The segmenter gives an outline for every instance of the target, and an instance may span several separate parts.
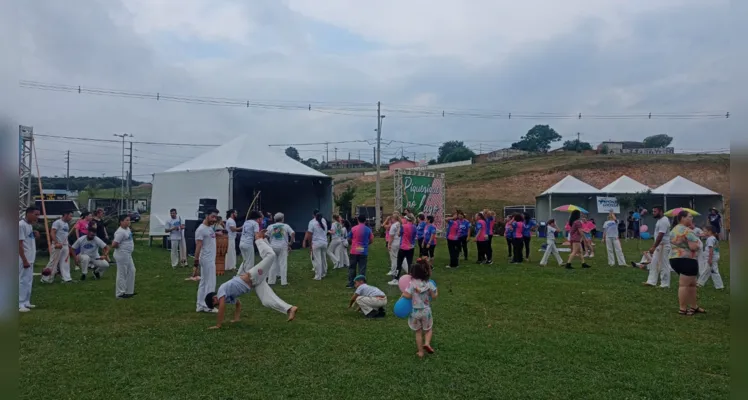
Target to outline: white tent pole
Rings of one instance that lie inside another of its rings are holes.
[[[548,218],[551,219],[552,217],[553,208],[552,207],[552,194],[549,194],[549,214]]]
[[[229,176],[228,198],[228,209],[233,209],[233,195],[234,173],[234,168],[228,168]]]

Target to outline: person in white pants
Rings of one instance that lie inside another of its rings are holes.
[[[232,271],[236,269],[237,258],[236,247],[236,240],[237,232],[241,232],[242,228],[236,225],[237,212],[234,208],[227,212],[226,218],[227,218],[225,226],[228,233],[228,246],[225,258],[225,271]]]
[[[275,253],[266,240],[264,231],[258,231],[255,235],[255,241],[262,260],[247,273],[234,277],[220,286],[217,293],[207,293],[204,299],[207,308],[217,313],[217,324],[208,329],[219,329],[224,321],[225,309],[225,304],[235,304],[234,318],[230,322],[234,323],[240,321],[241,307],[240,296],[247,293],[254,289],[263,306],[267,307],[287,315],[289,323],[295,319],[298,308],[285,302],[277,296],[267,282],[267,276],[275,261]]]
[[[291,227],[284,223],[284,214],[279,212],[274,215],[274,224],[268,226],[266,234],[270,245],[275,255],[274,262],[268,275],[267,279],[269,285],[273,285],[277,283],[279,277],[282,286],[287,286],[287,264],[288,254],[291,248],[289,242],[292,243],[295,241],[295,233]]]
[[[387,298],[384,292],[380,289],[376,287],[368,285],[366,282],[366,277],[363,275],[357,275],[354,279],[355,292],[350,300],[348,308],[352,307],[354,303],[357,304],[361,312],[368,318],[380,318],[385,317],[385,308],[387,304]]]
[[[49,261],[46,267],[50,271],[49,275],[42,275],[41,280],[42,283],[53,283],[58,270],[61,275],[63,282],[68,283],[72,282],[70,270],[70,260],[69,253],[68,236],[70,232],[70,228],[69,223],[72,218],[72,211],[64,211],[60,219],[57,220],[52,224],[50,236],[52,240],[52,250]]]
[[[178,217],[176,208],[172,208],[170,211],[170,217],[172,218],[165,223],[165,231],[170,235],[171,259],[171,264],[172,268],[176,268],[179,265],[186,266],[186,242],[184,239],[184,229],[185,227],[180,217]]]
[[[93,272],[96,279],[100,279],[102,274],[109,268],[109,248],[104,241],[97,237],[95,229],[89,229],[86,235],[79,238],[71,247],[69,252],[71,257],[73,257],[81,268],[81,281],[85,281],[87,276],[89,265],[93,265]],[[100,257],[99,252],[100,248],[104,255]],[[75,250],[80,251],[76,256]]]
[[[134,249],[134,242],[132,233],[129,227],[131,222],[128,214],[119,215],[119,220],[120,226],[117,230],[114,235],[112,246],[114,249],[114,258],[117,265],[117,273],[115,289],[115,297],[122,299],[127,299],[132,297],[136,294],[134,291],[135,275],[136,271],[132,257],[132,253]]]
[[[344,219],[341,223],[342,226],[341,231],[340,245],[337,252],[338,259],[343,268],[348,268],[350,265],[350,260],[348,252],[348,248],[349,246],[347,237],[350,230],[350,223]]]
[[[263,218],[261,213],[255,210],[249,212],[248,218],[244,223],[241,229],[242,232],[239,246],[243,261],[237,272],[237,276],[247,273],[255,264],[255,251],[254,240],[255,234],[261,230],[260,225]]]
[[[205,217],[202,223],[197,229],[195,233],[195,245],[196,243],[194,265],[200,268],[201,279],[198,286],[196,305],[196,312],[218,312],[207,306],[205,300],[208,293],[215,292],[216,280],[216,234],[212,226],[216,221],[218,214],[218,210],[212,209],[206,211]]]
[[[704,270],[700,272],[697,284],[699,287],[703,287],[711,276],[715,289],[720,290],[724,289],[724,284],[721,276],[719,272],[719,264],[720,256],[718,234],[716,234],[711,226],[704,227],[705,235],[707,235],[706,246],[703,257],[704,259]]]
[[[540,266],[546,266],[551,254],[554,256],[559,266],[563,266],[563,261],[556,246],[555,237],[558,230],[554,218],[547,221],[546,227],[547,225],[546,249],[544,254],[540,262]]]
[[[38,209],[34,206],[26,208],[24,218],[19,221],[19,239],[18,246],[19,256],[18,260],[19,280],[19,294],[18,298],[19,312],[23,313],[28,312],[36,306],[30,303],[33,281],[33,266],[36,254],[36,234],[33,228],[33,224],[37,221],[39,214]]]
[[[328,227],[327,222],[317,210],[315,210],[313,219],[309,222],[307,231],[302,245],[306,248],[308,243],[311,245],[312,253],[312,259],[315,275],[313,280],[321,280],[326,276],[327,270],[327,250],[328,246],[327,237]]]
[[[343,268],[340,258],[340,254],[339,250],[342,246],[342,240],[340,240],[346,236],[342,236],[342,232],[343,226],[340,222],[340,217],[337,215],[332,215],[332,223],[329,231],[331,238],[327,251],[327,255],[329,256],[333,263],[334,269]]]
[[[392,221],[389,232],[389,239],[388,248],[390,260],[390,271],[386,274],[389,276],[394,277],[398,275],[398,267],[397,263],[398,259],[398,255],[400,248],[400,238],[401,218],[398,213],[394,213],[391,218]]]
[[[608,256],[608,263],[611,267],[615,265],[616,259],[619,266],[627,266],[618,235],[618,223],[615,214],[610,213],[607,220],[603,225],[603,241],[605,242]]]
[[[671,244],[669,235],[670,231],[670,221],[664,216],[664,212],[662,206],[655,206],[652,210],[652,215],[657,221],[654,234],[655,238],[655,244],[648,250],[652,257],[652,261],[649,265],[649,273],[647,281],[642,284],[648,286],[657,286],[658,276],[660,281],[660,287],[665,288],[670,288],[670,276],[671,269],[669,259]]]

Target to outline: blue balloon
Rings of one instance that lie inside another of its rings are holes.
[[[429,281],[434,287],[437,287],[436,283],[433,279]]]
[[[410,314],[412,310],[412,300],[402,297],[394,304],[394,313],[397,317],[402,318],[407,318]]]
[[[641,239],[645,240],[649,240],[651,237],[649,233],[647,232],[641,232],[640,235]]]

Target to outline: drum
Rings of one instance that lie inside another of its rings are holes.
[[[225,260],[228,249],[228,236],[225,234],[221,235],[216,235],[216,275],[224,275],[225,271]]]

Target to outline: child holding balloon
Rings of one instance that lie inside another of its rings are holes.
[[[411,270],[412,277],[408,286],[403,293],[403,297],[412,301],[412,309],[408,321],[409,326],[416,334],[417,354],[419,358],[423,358],[425,352],[433,354],[435,350],[431,347],[433,320],[430,304],[432,299],[438,298],[438,292],[435,283],[430,279],[431,271],[431,267],[427,259],[422,258],[418,258],[415,262]]]

